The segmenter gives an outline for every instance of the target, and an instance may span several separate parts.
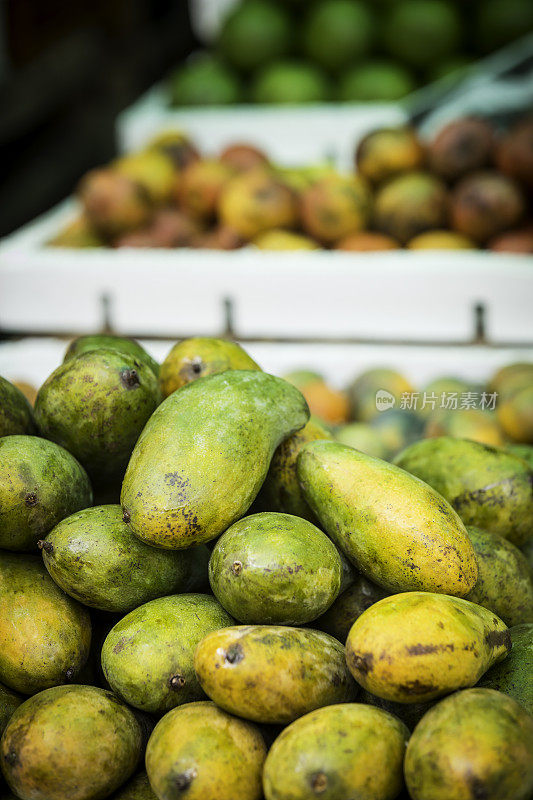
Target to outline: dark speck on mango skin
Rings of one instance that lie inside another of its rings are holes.
[[[161,401],[158,380],[151,368],[133,356],[111,349],[101,349],[85,352],[67,361],[55,370],[39,390],[35,406],[36,421],[43,436],[56,442],[71,452],[86,469],[95,484],[104,485],[122,478],[134,446],[146,422]]]
[[[524,460],[509,452],[473,441],[442,437],[420,441],[410,446],[396,457],[395,463],[435,488],[455,509],[466,525],[472,525],[500,535],[519,546],[523,544],[530,538],[533,527],[533,472]]]

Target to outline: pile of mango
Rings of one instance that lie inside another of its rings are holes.
[[[375,367],[358,374],[345,390],[340,390],[330,385],[319,372],[302,369],[288,373],[285,378],[298,387],[307,400],[312,415],[340,441],[373,456],[391,461],[404,447],[422,438],[445,436],[470,439],[490,446],[505,447],[530,461],[530,447],[533,442],[533,363],[517,362],[498,369],[484,385],[450,375],[437,377],[418,388],[402,373],[388,367]]]
[[[416,441],[390,463],[335,440],[312,419],[304,396],[292,383],[264,372],[237,343],[195,338],[176,344],[160,367],[136,341],[110,336],[87,336],[71,342],[63,362],[40,387],[33,407],[14,384],[0,378],[0,795],[8,800],[303,800],[314,798],[382,800],[528,800],[533,794],[533,478],[531,460],[505,449],[448,436]]]
[[[533,31],[533,10],[528,0],[339,0],[236,0],[223,17],[220,29],[209,50],[196,52],[174,72],[168,82],[169,100],[175,106],[222,105],[243,102],[294,104],[335,100],[343,102],[397,101],[418,86],[447,75],[450,82],[459,80],[476,59]]]
[[[532,193],[533,189],[533,120],[524,119],[506,132],[499,132],[481,118],[464,118],[446,125],[431,142],[425,145],[411,128],[381,129],[366,135],[356,149],[354,174],[342,174],[327,165],[288,169],[271,164],[266,154],[249,144],[237,143],[228,147],[215,158],[202,156],[193,143],[178,131],[160,135],[143,151],[120,158],[109,166],[91,171],[82,180],[77,191],[82,213],[49,243],[61,247],[186,247],[231,250],[250,244],[264,250],[302,250],[333,249],[348,251],[393,250],[404,246],[410,249],[469,249],[485,247],[495,251],[533,253]]]

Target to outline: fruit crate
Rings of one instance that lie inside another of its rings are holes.
[[[101,298],[105,295],[111,303],[115,330],[119,333],[149,337],[219,333],[225,324],[226,300],[231,301],[235,335],[255,339],[281,339],[312,344],[318,339],[327,339],[333,343],[390,342],[466,342],[472,339],[472,308],[479,303],[485,307],[485,331],[489,342],[507,344],[533,342],[531,303],[533,296],[533,257],[477,251],[412,251],[402,250],[365,253],[322,251],[271,252],[248,247],[236,251],[119,249],[72,250],[45,246],[47,241],[73,216],[76,204],[71,199],[0,243],[0,332],[74,333],[97,329],[101,322]]]

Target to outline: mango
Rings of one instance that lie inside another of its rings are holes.
[[[113,792],[133,773],[141,756],[142,738],[141,726],[129,708],[109,692],[95,687],[75,685],[54,687],[41,692],[26,700],[13,714],[0,743],[0,754],[2,769],[11,789],[23,800],[100,800]]]
[[[386,449],[386,460],[390,460],[408,445],[422,437],[424,425],[419,414],[407,409],[397,408],[390,408],[373,417],[370,424],[372,428],[380,438]]]
[[[453,229],[482,245],[487,243],[490,239],[507,230],[517,227],[525,215],[527,204],[526,197],[519,184],[510,178],[493,169],[486,169],[471,173],[461,178],[454,188],[450,198],[450,224]]]
[[[126,177],[139,186],[151,204],[161,204],[170,200],[176,177],[176,168],[171,157],[161,149],[152,148],[146,150],[128,154],[115,161],[112,166],[117,173]]]
[[[102,647],[102,667],[105,678],[116,693],[135,708],[152,713],[162,714],[179,705],[202,698],[203,694],[194,672],[193,661],[195,647],[208,633],[232,625],[233,620],[212,596],[197,594],[183,594],[174,596],[164,597],[146,603],[123,617],[109,632]]]
[[[506,365],[497,370],[492,376],[487,387],[490,393],[497,393],[499,401],[503,400],[518,391],[529,386],[533,383],[533,363],[529,362],[516,362]]]
[[[232,525],[218,540],[213,550],[209,565],[209,574],[212,591],[224,608],[239,622],[248,624],[253,623],[287,625],[299,625],[312,621],[327,609],[339,593],[342,571],[342,564],[337,550],[329,538],[309,521],[287,514],[266,512],[245,517]]]
[[[315,621],[315,626],[344,643],[355,620],[368,608],[376,602],[387,596],[387,592],[361,575],[356,575],[352,584],[340,594],[327,611]]]
[[[267,168],[260,166],[237,175],[227,182],[221,193],[218,206],[218,212],[221,223],[233,229],[246,241],[253,240],[263,232],[277,228],[293,228],[298,220],[298,207],[295,193],[280,177]]]
[[[524,554],[512,543],[500,536],[470,526],[467,530],[475,551],[478,565],[478,579],[474,588],[468,595],[466,599],[490,609],[510,627],[522,623],[533,623],[533,582],[529,564]]]
[[[25,395],[15,386],[6,379],[0,376],[0,437],[17,434],[35,434],[36,428],[33,411]]]
[[[425,155],[423,147],[414,130],[408,127],[400,127],[398,128],[384,128],[373,131],[362,138],[357,148],[355,159],[358,172],[365,178],[375,184],[379,184],[398,174],[420,168],[423,164]]]
[[[201,159],[188,164],[180,175],[175,185],[174,198],[178,205],[194,218],[204,222],[209,222],[215,218],[218,202],[225,187],[234,175],[234,171],[231,166],[215,159]]]
[[[439,409],[432,412],[428,418],[425,430],[425,437],[429,438],[445,436],[476,441],[485,444],[498,447],[504,445],[504,439],[502,430],[495,415],[488,411],[477,408],[451,410]]]
[[[430,230],[413,237],[407,244],[407,249],[416,250],[468,250],[477,248],[475,243],[466,236],[452,231],[444,230]]]
[[[498,617],[483,607],[462,599],[440,594],[421,592],[410,592],[387,597],[373,605],[356,620],[346,641],[346,656],[348,665],[356,680],[369,692],[385,699],[404,703],[425,702],[461,688],[473,686],[492,665],[507,655],[511,646],[510,635],[506,626]]]
[[[301,217],[304,230],[309,236],[326,245],[331,245],[351,234],[362,231],[368,224],[372,209],[372,196],[366,183],[360,176],[332,174],[319,179],[306,189],[301,196]]]
[[[0,548],[17,551],[35,550],[39,539],[45,536],[60,521],[71,514],[92,504],[92,489],[86,472],[68,451],[54,443],[34,436],[12,435],[0,439]]]
[[[373,368],[362,373],[351,383],[347,390],[350,403],[350,408],[353,419],[368,423],[383,412],[383,408],[377,406],[378,392],[385,392],[385,397],[389,394],[393,396],[390,407],[400,403],[403,394],[410,394],[415,391],[414,386],[401,374],[394,370],[386,368]]]
[[[341,427],[335,434],[335,440],[342,444],[352,447],[357,450],[377,458],[386,459],[388,452],[379,433],[366,423],[353,422]]]
[[[528,800],[533,792],[533,717],[511,698],[495,690],[477,688],[457,693],[443,700],[426,714],[415,730],[408,744],[405,761],[405,779],[412,800],[469,800],[476,797],[485,800]]]
[[[302,250],[306,251],[319,249],[318,243],[309,237],[280,229],[275,229],[264,232],[254,239],[253,245],[261,250],[280,251],[291,251]]]
[[[330,435],[320,423],[311,418],[304,427],[281,443],[275,452],[270,465],[269,470],[258,497],[259,504],[266,510],[288,513],[316,523],[315,518],[304,497],[298,481],[296,465],[298,455],[304,444],[308,442],[323,439],[331,439]]]
[[[533,715],[533,623],[525,623],[513,627],[509,629],[512,646],[510,654],[503,660],[492,666],[479,682],[480,687],[493,689],[503,692],[513,698],[527,711]]]
[[[0,737],[14,712],[23,701],[23,698],[19,694],[12,691],[1,683],[0,686]]]
[[[322,796],[336,800],[359,797],[371,800],[394,800],[403,786],[403,762],[409,731],[401,721],[385,711],[361,704],[347,703],[318,709],[298,719],[282,731],[271,747],[264,765],[263,782],[266,800],[292,800]]]
[[[219,706],[229,712],[256,722],[285,724],[319,707],[354,699],[355,686],[346,666],[343,646],[331,636],[315,630],[280,626],[259,625],[231,627],[208,634],[200,643],[195,652],[194,665],[201,686],[208,696]]]
[[[132,778],[113,795],[112,800],[158,800],[150,785],[146,772],[140,772]]]
[[[160,402],[159,386],[152,369],[135,357],[110,349],[99,349],[83,353],[58,367],[45,382],[38,392],[35,409],[36,420],[42,435],[69,450],[85,468],[95,484],[103,485],[122,478],[134,445],[147,420]]]
[[[443,181],[428,172],[417,171],[395,177],[379,188],[375,200],[374,226],[376,230],[389,236],[405,245],[417,235],[429,230],[443,228],[447,225],[449,197],[447,188]]]
[[[205,337],[193,337],[179,342],[173,346],[161,365],[160,376],[160,386],[164,398],[190,382],[214,374],[220,373],[230,369],[260,370],[261,369],[239,344],[228,340]]]
[[[135,339],[107,334],[96,334],[77,337],[71,341],[65,353],[63,362],[68,361],[83,353],[101,349],[109,349],[116,350],[125,355],[130,355],[134,357],[149,366],[156,377],[159,377],[159,365],[139,343]]]
[[[157,550],[144,544],[131,534],[129,527],[122,519],[122,508],[118,505],[103,505],[84,510],[65,519],[55,527],[41,544],[45,565],[53,580],[70,596],[88,606],[110,612],[127,612],[150,600],[182,591],[188,584],[192,560],[192,551],[177,552]]]
[[[497,406],[497,418],[505,434],[513,441],[532,444],[533,442],[533,385],[528,386],[519,390],[512,394]]]
[[[416,590],[433,591],[464,596],[472,589],[477,578],[477,567],[474,552],[463,524],[448,503],[429,486],[386,462],[371,457],[339,443],[320,441],[306,444],[298,458],[298,476],[309,504],[327,533],[366,577],[391,592]]]
[[[399,454],[395,461],[396,465],[425,481],[443,496],[453,507],[466,525],[471,525],[501,535],[520,547],[533,535],[533,472],[523,460],[503,450],[475,442],[447,437],[418,441]]]
[[[191,383],[169,396],[152,416],[139,439],[131,458],[122,487],[121,499],[124,515],[134,534],[147,543],[161,548],[180,549],[215,538],[246,513],[264,481],[274,451],[283,440],[304,426],[310,416],[304,398],[295,388],[283,380],[259,371],[232,370]]]
[[[107,167],[91,170],[81,179],[77,192],[82,208],[82,213],[90,228],[107,243],[115,237],[127,231],[134,230],[148,223],[151,217],[153,208],[146,191],[139,183],[111,168]]]
[[[91,248],[102,247],[106,244],[93,227],[83,212],[77,216],[64,227],[51,239],[46,242],[47,246],[79,249],[80,248]]]
[[[0,619],[0,681],[18,692],[29,694],[75,679],[87,660],[91,637],[91,625],[88,611],[62,592],[50,578],[40,558],[32,555],[17,555],[0,552],[0,605],[2,612]]]
[[[146,768],[150,782],[159,800],[180,800],[183,796],[190,800],[207,800],[211,798],[218,800],[258,800],[262,797],[261,784],[262,769],[266,754],[266,747],[260,732],[254,725],[231,716],[211,703],[206,701],[189,703],[166,714],[156,726],[148,743],[146,755]]]

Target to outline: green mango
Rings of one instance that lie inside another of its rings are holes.
[[[45,536],[60,521],[71,514],[92,504],[93,497],[89,479],[84,469],[68,451],[54,443],[34,436],[14,435],[0,439],[0,548],[17,551],[36,550],[38,540]]]
[[[140,772],[132,778],[112,796],[111,800],[158,800],[150,785],[146,772]]]
[[[33,411],[29,402],[23,393],[15,386],[6,379],[0,376],[0,437],[19,434],[26,434],[30,435],[36,433],[36,428]]]
[[[233,620],[212,596],[197,594],[184,594],[156,599],[139,607],[122,618],[109,632],[102,647],[102,667],[105,678],[116,693],[134,707],[152,713],[162,714],[177,706],[204,697],[194,671],[193,660],[195,647],[209,632],[233,625]]]
[[[209,633],[197,647],[194,659],[195,670],[203,690],[217,705],[229,712],[250,720],[263,723],[285,724],[319,707],[348,701],[354,698],[356,689],[346,666],[343,646],[331,636],[317,630],[279,626],[260,625],[231,627]]]
[[[231,716],[208,701],[186,704],[169,712],[157,724],[149,741],[146,753],[146,767],[149,779],[159,800],[212,800],[262,800],[262,770],[266,754],[266,747],[260,732],[254,725]]]
[[[35,416],[42,435],[69,450],[85,468],[95,484],[104,485],[121,480],[136,442],[146,422],[161,400],[157,378],[149,367],[132,355],[126,355],[112,349],[99,349],[83,353],[59,366],[45,382],[38,392],[35,407]]]
[[[464,596],[472,589],[477,578],[477,567],[473,549],[461,520],[445,500],[426,484],[392,465],[335,442],[322,441],[306,444],[298,458],[298,476],[309,504],[320,520],[327,533],[366,577],[391,592],[419,590]]]
[[[500,535],[519,546],[525,543],[533,534],[533,472],[523,459],[498,448],[472,441],[444,436],[418,442],[405,449],[395,460],[396,464],[427,483],[449,501],[466,525],[472,525]]]
[[[76,685],[54,687],[41,692],[26,700],[13,714],[0,743],[0,757],[5,776],[12,790],[24,800],[100,800],[113,792],[133,773],[140,759],[142,746],[142,733],[140,725],[131,710],[111,693],[95,687]]]
[[[18,706],[23,702],[23,698],[18,694],[12,691],[2,684],[0,684],[0,738],[9,720]]]
[[[351,672],[364,689],[381,698],[404,703],[426,702],[461,688],[473,686],[492,665],[506,656],[511,647],[510,633],[504,623],[487,609],[463,599],[435,593],[412,592],[389,596],[371,606],[356,620],[349,633],[346,644],[346,659]]]
[[[179,549],[214,539],[247,511],[264,481],[273,453],[282,440],[304,426],[309,416],[308,406],[299,391],[283,380],[259,371],[225,371],[190,383],[166,399],[149,420],[133,452],[124,480],[121,497],[125,520],[129,522],[133,533],[147,543],[157,547]]]
[[[510,629],[512,648],[510,654],[503,660],[494,665],[481,679],[479,686],[498,690],[512,697],[533,716],[533,623],[516,625]]]
[[[342,565],[337,549],[328,537],[310,522],[293,515],[267,512],[248,516],[233,524],[218,540],[213,550],[209,565],[209,577],[212,590],[220,603],[237,621],[244,623],[299,625],[312,621],[327,609],[338,595],[341,583]]]
[[[361,704],[349,703],[320,708],[297,720],[283,730],[271,747],[264,765],[263,783],[266,800],[291,800],[323,796],[331,800],[345,800],[349,798],[364,798],[368,800],[384,800],[396,798],[403,785],[403,762],[409,731],[401,721],[385,711]]]
[[[229,370],[261,370],[257,364],[239,344],[228,340],[208,337],[194,337],[177,342],[167,355],[161,366],[160,383],[162,393],[165,398],[178,389],[192,381]]]
[[[533,717],[511,698],[497,691],[476,688],[456,693],[443,700],[427,713],[413,733],[407,747],[405,762],[405,779],[412,800],[468,800],[473,797],[488,800],[529,800],[533,794]]]
[[[317,520],[306,501],[298,481],[296,465],[299,452],[306,443],[312,441],[332,438],[320,423],[311,418],[304,427],[280,444],[273,456],[268,473],[258,497],[258,502],[265,511],[272,511],[290,514],[306,519],[316,524]]]
[[[86,509],[65,519],[57,525],[41,544],[44,563],[53,580],[69,595],[87,606],[110,612],[127,612],[155,598],[183,591],[189,582],[192,562],[192,551],[177,552],[157,550],[146,545],[133,536],[129,527],[122,519],[122,508],[118,505],[106,505]]]
[[[526,444],[508,444],[505,449],[510,453],[521,458],[526,461],[529,467],[533,469],[533,446]]]
[[[533,622],[533,582],[529,565],[525,555],[513,544],[499,535],[487,532],[474,527],[468,527],[467,530],[475,551],[478,565],[478,579],[475,586],[466,599],[488,608],[500,617],[509,627],[522,623]]]
[[[67,349],[63,361],[64,363],[84,353],[102,349],[108,349],[115,350],[124,355],[133,357],[148,366],[158,379],[160,369],[159,365],[135,339],[106,334],[91,335],[80,336],[72,340]]]
[[[18,555],[0,552],[0,645],[0,680],[9,687],[24,694],[31,694],[62,683],[75,680],[87,660],[91,637],[91,625],[88,611],[61,591],[48,575],[40,557],[29,555]]]
[[[339,428],[335,435],[335,440],[342,444],[346,445],[367,454],[377,458],[386,459],[389,454],[387,448],[383,442],[379,432],[373,429],[369,423],[351,422]]]
[[[357,575],[352,585],[339,595],[328,610],[315,621],[315,627],[322,630],[344,643],[355,620],[368,608],[376,602],[387,596],[387,592],[361,575]]]

